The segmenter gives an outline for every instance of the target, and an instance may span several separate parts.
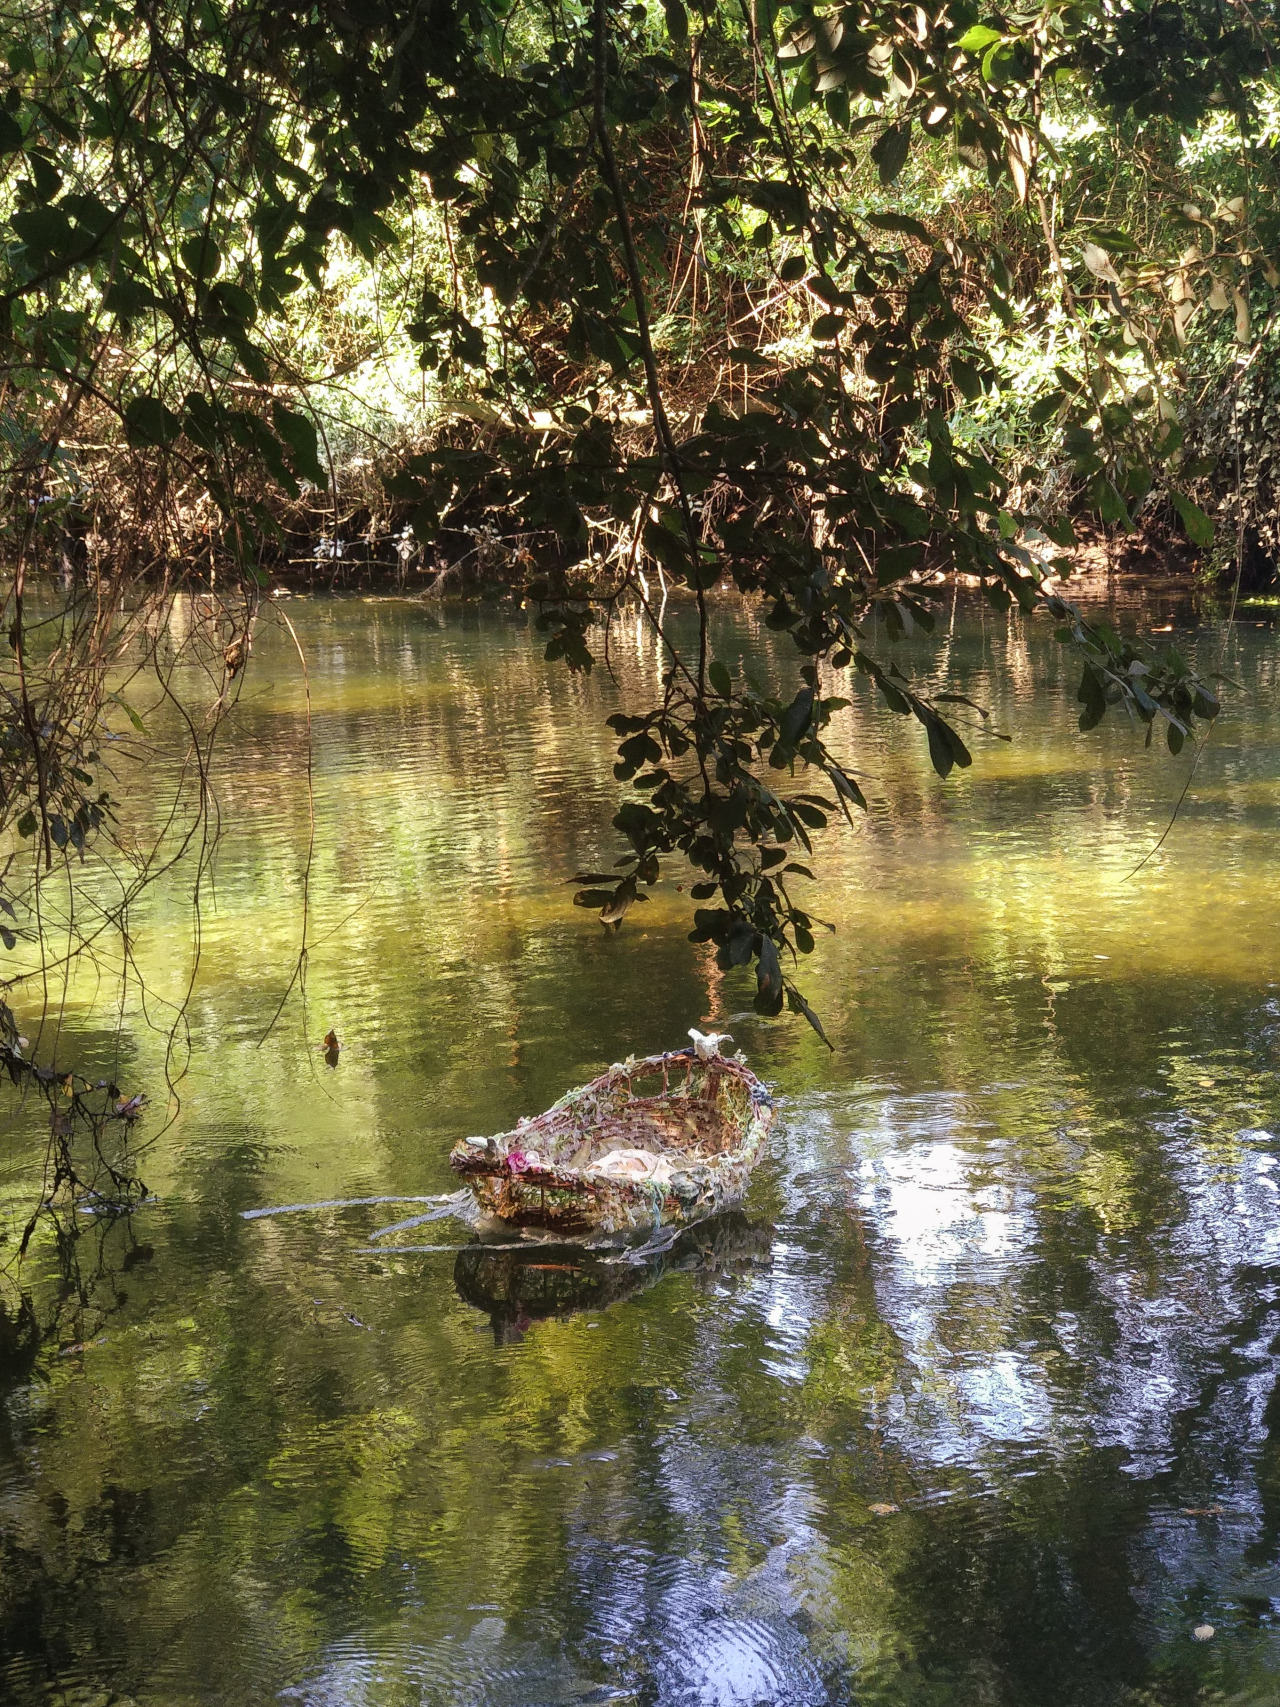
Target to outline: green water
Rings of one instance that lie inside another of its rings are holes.
[[[0,1701],[480,1707],[594,1703],[713,1707],[1084,1707],[1280,1701],[1280,1095],[1280,920],[1276,876],[1280,645],[1271,627],[1195,628],[1186,643],[1237,683],[1171,837],[1139,874],[1188,770],[1125,726],[1075,733],[1072,672],[1044,626],[962,611],[911,659],[986,705],[1013,743],[975,737],[973,770],[939,784],[918,729],[876,711],[856,683],[838,735],[872,802],[864,820],[823,838],[817,912],[838,926],[801,975],[835,1053],[798,1022],[755,1018],[747,982],[686,941],[688,898],[670,883],[614,935],[568,904],[572,872],[615,857],[607,710],[656,687],[661,661],[631,630],[615,637],[616,683],[546,667],[517,615],[431,613],[411,603],[312,600],[287,606],[309,658],[316,822],[305,989],[262,1042],[298,951],[307,837],[306,696],[289,637],[267,628],[220,756],[221,845],[196,925],[180,873],[131,912],[132,975],[119,1018],[118,943],[64,992],[57,1061],[152,1091],[140,1165],[154,1196],[130,1218],[82,1217],[76,1240],[39,1233],[25,1275],[47,1337],[32,1366],[14,1357],[0,1382]],[[294,1204],[447,1193],[452,1139],[505,1128],[626,1052],[678,1046],[690,1024],[729,1029],[779,1097],[779,1121],[741,1217],[704,1230],[646,1270],[486,1272],[451,1218],[375,1237],[428,1206],[404,1202],[246,1216]],[[8,1100],[0,1149],[10,1254],[44,1156],[38,1111]],[[166,1108],[163,1032],[193,973],[189,1071]],[[761,673],[787,654],[744,615],[717,636],[722,653]],[[138,822],[162,813],[171,774],[163,757],[130,784]],[[334,1071],[318,1049],[330,1026],[345,1044]]]

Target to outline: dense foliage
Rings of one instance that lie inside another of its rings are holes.
[[[867,636],[928,625],[940,586],[965,574],[1000,608],[1047,600],[1081,658],[1081,727],[1121,705],[1175,750],[1218,702],[1174,647],[1149,649],[1090,623],[1041,583],[1072,546],[1066,498],[1121,528],[1163,503],[1202,547],[1214,537],[1200,487],[1209,467],[1185,437],[1198,385],[1231,398],[1271,324],[1276,272],[1274,5],[1063,3],[995,13],[974,4],[584,4],[544,0],[294,5],[153,0],[138,6],[19,6],[0,25],[12,80],[0,111],[6,166],[0,310],[7,586],[0,820],[35,843],[48,870],[110,821],[98,752],[121,699],[109,669],[136,601],[121,597],[33,653],[31,578],[58,560],[70,583],[232,573],[245,593],[203,632],[218,706],[239,673],[283,498],[338,492],[354,416],[336,404],[346,375],[392,374],[411,347],[421,392],[378,455],[388,501],[403,507],[420,548],[494,524],[546,635],[548,656],[589,669],[620,606],[636,601],[670,646],[661,699],[616,716],[624,857],[613,872],[585,874],[579,899],[616,923],[674,853],[695,867],[695,939],[715,942],[723,965],[755,965],[760,1010],[810,1012],[787,968],[813,945],[813,921],[799,896],[812,830],[863,800],[855,766],[824,739],[847,668],[873,679],[888,709],[919,722],[940,776],[971,761],[954,694],[910,680]],[[795,639],[796,677],[757,693],[712,654],[707,606],[725,586],[764,601],[770,625]],[[676,647],[655,585],[686,588],[698,607],[697,643]]]

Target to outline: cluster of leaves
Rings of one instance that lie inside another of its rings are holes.
[[[1208,721],[1220,714],[1219,698],[1198,676],[1181,650],[1174,644],[1152,650],[1123,637],[1106,621],[1087,621],[1067,601],[1051,596],[1046,602],[1052,614],[1064,619],[1057,638],[1074,646],[1082,658],[1083,672],[1076,698],[1082,706],[1078,725],[1086,731],[1100,723],[1110,708],[1121,706],[1147,726],[1147,745],[1151,743],[1156,725],[1162,723],[1170,753],[1179,753],[1197,718]]]
[[[1214,103],[1228,107],[1247,129],[1254,107],[1257,80],[1274,68],[1274,45],[1280,33],[1280,8],[1273,4],[1222,6],[1211,0],[1136,0],[1114,11],[1102,33],[1083,33],[1078,48],[1081,63],[1090,73],[1100,94],[1114,110],[1131,112],[1138,120],[1169,119],[1185,130],[1197,123]]]
[[[114,813],[110,792],[98,786],[99,753],[81,738],[81,732],[71,727],[55,728],[46,723],[33,731],[19,697],[0,684],[0,821],[11,821],[19,838],[39,838],[47,863],[55,851],[82,854],[90,840]],[[11,934],[0,925],[0,938],[12,949]],[[13,917],[11,906],[0,897],[0,905]]]
[[[25,1228],[19,1254],[24,1254],[43,1210],[64,1195],[72,1204],[90,1194],[103,1207],[127,1208],[146,1196],[146,1187],[132,1166],[128,1140],[147,1100],[141,1093],[126,1097],[117,1085],[105,1079],[91,1081],[30,1059],[28,1040],[21,1036],[10,1006],[0,999],[0,1067],[15,1087],[37,1091],[49,1107],[50,1137],[42,1196]]]
[[[29,7],[3,41],[11,75],[0,121],[8,182],[0,318],[8,409],[39,423],[8,473],[38,503],[51,493],[50,462],[87,411],[138,453],[165,452],[175,471],[208,491],[225,516],[232,548],[271,522],[255,495],[263,471],[291,491],[299,478],[324,483],[313,422],[287,400],[290,385],[270,356],[269,316],[282,312],[291,293],[323,271],[329,224],[312,220],[292,117],[274,95],[261,27],[212,6]]]
[[[1060,352],[1052,384],[1038,389],[1028,425],[1053,430],[1092,510],[1108,523],[1127,529],[1151,503],[1165,503],[1198,548],[1212,543],[1213,522],[1192,496],[1214,467],[1192,444],[1200,435],[1199,398],[1234,385],[1238,370],[1256,355],[1258,330],[1271,319],[1280,282],[1280,235],[1274,137],[1267,134],[1275,104],[1276,10],[1143,0],[1088,20],[1052,9],[1016,10],[970,31],[966,41],[982,54],[983,74],[1012,88],[1040,123],[1041,145],[1028,203],[1037,213],[1055,282],[1056,314],[1045,319]]]

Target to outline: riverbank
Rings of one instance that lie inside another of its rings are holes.
[[[561,567],[557,538],[550,529],[527,529],[512,517],[476,504],[427,532],[418,525],[419,504],[390,495],[382,478],[370,467],[351,471],[336,499],[315,489],[292,497],[275,490],[262,501],[264,526],[248,572],[260,585],[296,591],[389,591],[429,598],[501,598],[520,594],[532,579]],[[102,511],[90,519],[69,515],[66,525],[52,531],[35,558],[38,573],[66,585],[80,578],[107,585],[119,578],[119,565],[141,563],[149,579],[175,575],[215,586],[237,578],[236,561],[203,512],[194,510],[178,525],[183,557],[160,549],[161,541],[142,542],[129,518],[133,509],[121,506],[129,538],[116,536]],[[1118,586],[1173,579],[1210,592],[1234,586],[1235,564],[1217,564],[1167,516],[1153,516],[1133,531],[1104,526],[1085,513],[1074,518],[1076,542],[1057,554],[1073,565],[1061,588],[1099,598]],[[1239,592],[1265,595],[1277,581],[1271,562],[1256,551],[1246,562]],[[658,564],[639,556],[638,563],[652,581],[669,584]],[[923,580],[945,578],[941,570]]]

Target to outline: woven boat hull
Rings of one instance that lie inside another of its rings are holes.
[[[621,1064],[567,1095],[545,1113],[493,1138],[462,1139],[451,1151],[450,1164],[472,1192],[482,1212],[510,1226],[535,1229],[565,1237],[635,1231],[702,1220],[740,1202],[765,1145],[774,1109],[767,1090],[738,1057],[700,1060],[690,1049]]]

